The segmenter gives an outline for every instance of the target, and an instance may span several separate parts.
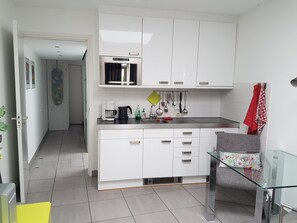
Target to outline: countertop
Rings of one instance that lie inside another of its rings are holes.
[[[147,119],[145,120],[137,120],[133,118],[129,118],[128,120],[122,120],[106,121],[99,118],[97,120],[97,126],[99,130],[104,130],[127,129],[140,129],[171,128],[239,128],[240,124],[237,122],[230,120],[218,117],[179,117],[169,121],[160,121]]]

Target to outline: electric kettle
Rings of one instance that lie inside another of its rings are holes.
[[[131,114],[132,114],[132,110],[130,106],[121,106],[123,107],[118,107],[118,119],[121,120],[127,120],[128,118],[128,109],[129,109]]]

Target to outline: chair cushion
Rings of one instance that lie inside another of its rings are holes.
[[[260,153],[236,153],[224,152],[220,152],[220,160],[227,164],[227,165],[239,168],[246,168],[250,169],[259,170],[260,168]],[[221,163],[220,162],[220,167],[226,167],[225,164]]]

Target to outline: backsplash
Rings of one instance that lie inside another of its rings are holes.
[[[98,111],[98,117],[102,116],[101,115],[101,109],[100,107],[103,101],[107,100],[111,100],[115,102],[116,107],[128,105],[132,107],[133,113],[130,117],[131,118],[135,117],[134,112],[139,104],[141,111],[144,107],[148,117],[150,110],[151,104],[147,100],[147,98],[154,89],[138,89],[106,88],[101,88],[99,91],[100,99]],[[184,117],[200,116],[199,117],[220,117],[220,98],[223,90],[206,90],[189,90],[187,93],[186,107],[189,113]],[[179,113],[179,107],[177,104],[174,108],[171,104],[168,106],[169,110],[167,113],[163,113],[162,117],[167,116],[177,117]],[[154,112],[158,108],[158,104],[153,109]],[[182,107],[184,108],[184,101],[183,99]]]

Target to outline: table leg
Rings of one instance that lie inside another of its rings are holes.
[[[279,214],[279,209],[281,201],[281,189],[279,189],[275,188],[274,190],[273,188],[273,192],[271,206],[271,210],[272,214],[277,215],[275,214]]]
[[[271,198],[268,191],[260,188],[257,188],[256,200],[255,213],[255,223],[269,223],[270,221],[270,210]]]
[[[205,207],[205,211],[204,216],[207,221],[211,221],[215,219],[215,213],[214,215],[215,207],[215,196],[216,178],[217,160],[211,157],[210,166],[210,170],[209,183],[207,187],[206,188]]]

